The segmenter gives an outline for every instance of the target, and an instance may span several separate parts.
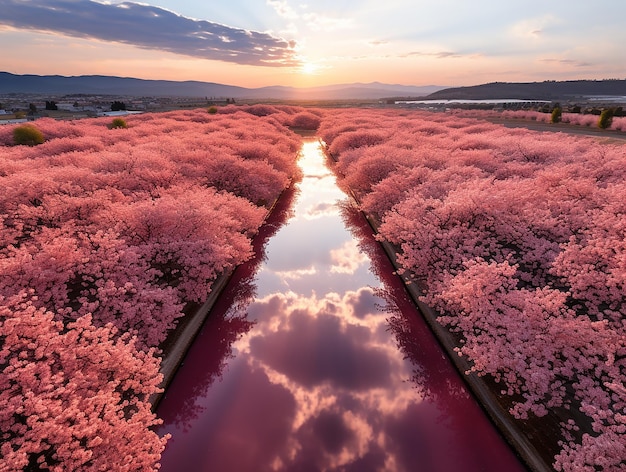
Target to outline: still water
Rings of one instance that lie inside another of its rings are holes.
[[[510,471],[525,470],[478,406],[409,301],[400,282],[365,222],[338,188],[316,140],[304,140],[300,164],[305,175],[296,192],[285,197],[257,240],[259,258],[239,268],[191,349],[156,412],[164,421],[158,432],[173,435],[162,457],[162,471],[376,471]]]

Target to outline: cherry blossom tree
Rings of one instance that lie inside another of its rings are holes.
[[[284,108],[265,116],[257,110],[210,115],[203,110],[129,116],[127,129],[111,130],[107,119],[88,119],[72,122],[43,119],[36,122],[47,140],[37,148],[12,145],[12,125],[0,129],[0,226],[0,425],[0,470],[156,470],[167,437],[160,438],[151,429],[159,422],[151,412],[150,397],[159,391],[160,348],[187,308],[205,299],[217,277],[253,256],[252,241],[273,202],[298,174],[297,160],[300,139],[285,127],[300,110]]]
[[[0,461],[6,471],[37,470],[72,471],[85,470],[155,470],[167,437],[160,437],[150,430],[160,422],[150,410],[149,397],[158,392],[158,385],[161,380],[153,350],[143,351],[135,349],[135,339],[126,334],[118,335],[111,325],[95,328],[88,314],[66,325],[56,320],[54,314],[33,304],[29,293],[23,291],[13,297],[0,299]]]
[[[561,415],[563,436],[554,458],[556,470],[622,470],[626,468],[625,388],[626,380],[626,250],[625,203],[626,154],[623,147],[596,143],[590,139],[512,129],[465,117],[470,113],[440,114],[413,112],[393,115],[388,111],[343,110],[324,118],[319,130],[336,162],[335,168],[344,186],[354,190],[364,210],[380,221],[379,237],[397,245],[399,262],[424,290],[423,300],[440,313],[438,320],[459,337],[458,354],[469,360],[473,373],[498,381],[504,395],[510,396],[511,414],[518,418],[543,417],[551,410]],[[522,116],[540,121],[548,114]]]

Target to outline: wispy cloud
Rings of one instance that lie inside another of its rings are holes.
[[[316,13],[308,13],[302,16],[307,22],[308,27],[314,30],[330,32],[339,30],[352,28],[354,25],[354,20],[351,18],[342,18],[332,17]]]
[[[69,36],[130,44],[141,48],[158,50],[210,60],[217,60],[249,65],[272,66],[299,66],[295,50],[296,43],[266,33],[244,30],[204,20],[188,18],[159,7],[130,2],[115,4],[101,3],[89,0],[0,0],[0,24],[20,29],[54,32]]]
[[[328,56],[324,59],[328,61],[360,61],[365,60],[369,61],[373,60],[400,59],[404,59],[413,57],[424,58],[446,59],[469,58],[477,58],[482,56],[482,53],[457,53],[448,51],[434,52],[411,51],[406,53],[378,54],[348,55],[342,56],[338,55],[334,56]],[[369,41],[367,44],[371,44]]]
[[[458,53],[447,51],[435,52],[431,52],[414,51],[398,56],[400,57],[409,57],[414,56],[429,57],[433,57],[441,59],[448,58],[458,58],[463,56]]]
[[[528,39],[531,38],[535,40],[543,39],[550,30],[563,21],[558,18],[549,14],[540,17],[523,19],[515,23],[512,27],[512,31],[514,35],[520,38]]]
[[[274,8],[278,15],[284,18],[291,20],[298,19],[300,16],[287,2],[286,0],[267,0],[267,4]]]
[[[300,12],[289,4],[287,0],[266,0],[267,4],[272,7],[279,16],[290,21],[294,21],[299,20],[306,27],[314,31],[323,31],[328,32],[351,28],[355,25],[353,19],[349,18],[328,16],[329,15],[312,12],[308,12],[308,6],[300,4],[299,7]],[[296,26],[292,22],[292,27]]]
[[[545,58],[547,59],[542,59],[539,61],[547,63],[553,63],[577,67],[588,67],[593,65],[592,63],[574,60],[568,59],[561,59]]]

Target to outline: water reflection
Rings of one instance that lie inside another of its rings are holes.
[[[233,357],[232,344],[244,334],[250,330],[254,324],[246,315],[246,309],[256,295],[255,277],[260,265],[265,261],[267,256],[265,250],[267,243],[276,233],[293,215],[293,203],[299,191],[295,184],[284,192],[273,212],[261,228],[253,243],[254,258],[238,267],[215,305],[198,336],[196,345],[192,350],[204,345],[211,349],[203,358],[202,362],[188,362],[184,369],[178,370],[176,378],[179,385],[174,408],[159,408],[159,414],[166,423],[176,424],[181,431],[188,431],[191,422],[206,410],[195,401],[204,395],[214,380],[221,377],[224,366],[228,359]]]
[[[376,244],[358,221],[358,214],[351,210],[326,167],[316,141],[304,143],[301,164],[305,172],[290,220],[266,243],[266,259],[254,276],[255,297],[246,304],[228,308],[225,316],[212,316],[157,411],[165,421],[161,432],[170,432],[173,437],[163,455],[163,470],[263,471],[268,470],[423,470],[431,471],[520,470],[520,466],[468,394],[425,327],[417,321],[398,281],[384,265],[385,256],[375,251]],[[221,359],[217,371],[213,359],[217,351]],[[411,310],[403,315],[397,306]],[[220,340],[229,346],[225,353]]]

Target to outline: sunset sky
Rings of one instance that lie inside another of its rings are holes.
[[[533,81],[579,79],[626,78],[626,0],[526,0],[522,1],[482,0],[315,0],[232,0],[224,1],[160,0],[139,2],[75,0],[0,0],[0,70],[17,74],[110,75],[156,79],[208,81],[250,87],[277,85],[306,86],[375,81],[397,84],[458,86],[497,81]]]

